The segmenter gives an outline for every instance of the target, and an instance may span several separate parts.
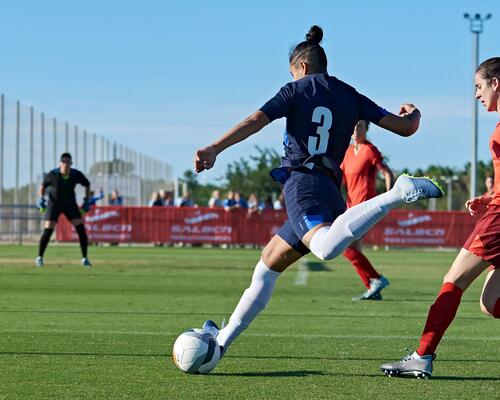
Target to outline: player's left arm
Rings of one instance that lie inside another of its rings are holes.
[[[386,190],[387,191],[389,191],[392,187],[394,183],[394,175],[392,171],[388,166],[384,165],[383,167],[378,170],[383,174],[385,182]]]
[[[90,182],[85,176],[83,173],[79,172],[79,177],[78,181],[81,185],[85,187],[85,196],[83,200],[82,209],[84,212],[88,212],[90,210],[90,206],[91,188]]]
[[[359,109],[360,114],[358,119],[366,119],[385,129],[402,136],[407,137],[413,135],[418,129],[421,116],[420,111],[412,104],[408,103],[402,104],[399,111],[399,115],[396,115],[379,106],[374,102],[365,96],[358,93],[357,92]]]
[[[381,127],[401,136],[407,137],[413,135],[418,129],[421,116],[420,111],[412,104],[406,103],[400,106],[399,116],[391,113],[387,114],[379,120],[376,124]]]
[[[198,173],[212,168],[216,160],[217,155],[229,147],[244,140],[250,136],[258,132],[271,122],[268,117],[264,112],[258,110],[225,133],[222,137],[217,140],[212,144],[204,148],[197,150],[195,154],[194,167],[196,172]]]

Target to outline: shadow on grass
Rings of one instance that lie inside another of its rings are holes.
[[[218,376],[227,376],[250,377],[297,377],[320,376],[333,376],[333,374],[322,372],[324,371],[302,370],[296,371],[279,371],[257,372],[252,372],[230,373],[212,373],[209,375]]]
[[[0,313],[13,313],[52,314],[73,314],[77,315],[81,314],[96,315],[143,315],[148,316],[152,315],[165,316],[206,316],[208,312],[183,312],[153,311],[149,312],[141,311],[111,311],[83,310],[38,310],[34,309],[30,310],[14,309],[0,309]],[[260,316],[261,319],[268,318],[282,317],[287,318],[329,318],[364,319],[401,318],[400,314],[390,314],[386,315],[376,314],[364,314],[360,313],[350,314],[336,314],[332,313],[324,314],[291,314],[267,313]],[[491,318],[481,314],[477,316],[460,316],[460,320],[488,320]],[[390,301],[399,302],[405,301],[416,302],[422,302],[431,304],[435,299],[423,301],[408,299],[386,299],[383,301],[392,302]],[[412,319],[421,320],[425,318],[424,314],[420,315],[410,316],[404,315],[405,319]],[[213,316],[226,317],[228,313],[217,313],[211,312],[210,315]],[[461,303],[468,302],[462,299]]]
[[[0,356],[75,356],[130,357],[165,357],[169,358],[173,355],[169,353],[111,353],[83,352],[62,352],[12,351],[0,351]],[[382,362],[387,361],[387,357],[382,358],[376,357],[346,357],[324,356],[277,356],[269,355],[265,356],[253,355],[226,355],[225,358],[263,360],[307,360],[330,361],[373,361]],[[440,359],[439,363],[454,362],[463,362],[500,363],[500,360],[489,359]],[[369,374],[365,376],[371,376]]]
[[[466,376],[462,377],[458,376],[434,376],[428,379],[419,379],[422,381],[476,381],[495,382],[500,381],[500,377],[484,376]],[[354,373],[350,374],[343,373],[335,374],[331,374],[337,377],[357,377],[380,378],[394,380],[398,380],[402,379],[407,380],[418,380],[414,376],[408,375],[401,375],[397,377],[386,377],[381,371],[380,373],[376,373],[358,374]]]

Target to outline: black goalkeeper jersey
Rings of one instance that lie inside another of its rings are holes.
[[[49,200],[54,203],[72,203],[76,201],[75,191],[75,187],[78,183],[85,187],[90,186],[90,182],[81,171],[74,169],[70,169],[70,174],[66,177],[63,176],[58,167],[45,175],[43,182],[44,189],[48,189]]]

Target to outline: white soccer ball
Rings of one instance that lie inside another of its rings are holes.
[[[176,340],[173,347],[172,355],[174,363],[179,369],[186,373],[193,374],[201,373],[206,374],[213,370],[217,364],[220,358],[220,348],[214,337],[200,329],[190,329],[179,336]]]

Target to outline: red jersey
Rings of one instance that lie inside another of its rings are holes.
[[[494,169],[494,183],[493,192],[494,190],[493,198],[490,204],[500,206],[500,122],[496,124],[496,128],[491,137],[489,143]]]
[[[354,150],[355,146],[351,144],[346,152],[341,166],[347,191],[347,206],[351,207],[364,201],[376,196],[376,174],[378,170],[386,167],[381,153],[371,142],[367,141],[359,145],[357,154]]]

